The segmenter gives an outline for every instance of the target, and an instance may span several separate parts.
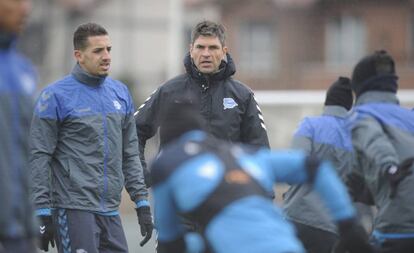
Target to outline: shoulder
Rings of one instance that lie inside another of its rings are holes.
[[[78,83],[77,82],[71,75],[67,75],[61,79],[49,84],[44,88],[41,90],[39,98],[40,100],[41,101],[45,99],[49,100],[49,98],[54,98],[54,100],[62,100],[62,103],[66,102],[69,99],[73,98],[74,94],[78,93],[77,92],[76,90],[78,86],[74,84]]]
[[[118,80],[107,77],[105,80],[105,84],[110,88],[116,91],[116,92],[120,92],[124,94],[125,95],[129,95],[129,93],[130,93],[128,88],[127,85],[122,82]]]
[[[167,179],[182,163],[188,160],[190,156],[184,151],[186,143],[179,141],[167,145],[163,147],[163,148],[151,165],[151,175],[152,181],[154,185],[161,183]]]
[[[68,92],[76,88],[76,85],[73,84],[78,83],[75,78],[71,75],[67,75],[62,78],[54,82],[47,85],[44,90],[45,90],[59,94],[64,94],[62,93]]]
[[[35,70],[33,65],[31,61],[26,57],[20,53],[16,51],[14,53],[14,60],[17,64],[23,68],[34,72]]]
[[[240,81],[232,78],[230,78],[226,80],[226,85],[228,85],[230,87],[246,94],[253,94],[253,92],[251,88],[247,85]]]
[[[105,82],[105,84],[113,88],[123,90],[127,90],[127,86],[122,82],[118,80],[114,79],[113,79],[110,77],[106,77]]]
[[[177,88],[183,87],[184,89],[185,85],[185,84],[189,77],[188,74],[182,74],[168,80],[164,83],[160,85],[159,89],[163,92],[168,92],[173,90],[173,91],[177,90]]]
[[[239,81],[232,78],[230,78],[225,81],[223,88],[235,96],[235,98],[244,102],[247,102],[254,98],[254,94],[250,87],[249,87],[245,84]]]
[[[316,116],[304,117],[301,123],[301,124],[314,127],[321,126],[322,126],[329,121],[333,119],[333,117],[331,116],[322,115],[320,116]]]
[[[177,140],[164,146],[159,154],[151,165],[151,174],[154,185],[166,180],[171,174],[183,165],[183,164],[193,160],[193,158],[199,157],[204,154],[209,153],[208,148],[207,150],[205,142],[209,140],[207,136],[202,133],[198,132],[191,132],[181,137]]]
[[[320,116],[316,116],[314,117],[304,117],[299,124],[294,134],[295,137],[302,136],[307,136],[309,137],[313,135],[314,131],[315,128],[319,125],[321,125],[321,118]]]

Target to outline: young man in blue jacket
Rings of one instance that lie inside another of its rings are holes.
[[[31,0],[0,0],[0,204],[0,253],[31,253],[36,252],[35,240],[38,232],[33,209],[29,199],[28,162],[28,140],[30,123],[34,102],[34,93],[36,89],[36,76],[32,64],[24,57],[17,52],[15,47],[16,37],[20,34],[24,27],[30,11]]]
[[[333,219],[338,225],[340,236],[346,248],[352,253],[366,253],[371,252],[364,229],[355,222],[355,211],[345,188],[329,163],[309,156],[299,151],[273,152],[268,149],[228,143],[208,135],[202,128],[204,124],[191,103],[185,101],[172,105],[164,114],[161,133],[166,143],[151,167],[155,205],[155,221],[158,232],[159,253],[205,252],[226,253],[232,252],[245,253],[304,253],[305,251],[295,235],[294,227],[286,220],[280,209],[276,207],[269,196],[275,182],[287,182],[292,184],[309,183],[316,192],[320,194]],[[180,221],[179,214],[183,215],[201,227],[200,235],[186,234]]]
[[[341,77],[333,83],[327,91],[322,116],[307,117],[303,119],[295,133],[293,138],[291,148],[304,151],[307,154],[331,161],[338,174],[345,180],[345,175],[351,171],[354,159],[350,134],[346,126],[346,117],[353,104],[353,96],[349,78]],[[298,232],[298,236],[301,240],[308,253],[331,253],[338,239],[338,233],[336,225],[332,220],[317,195],[312,189],[310,185],[303,184],[301,185],[292,185],[284,195],[284,210],[289,218],[295,225]]]
[[[47,251],[49,242],[57,239],[59,253],[74,252],[129,252],[118,211],[121,198],[121,192],[124,186],[135,204],[142,235],[148,240],[152,233],[152,222],[143,173],[138,154],[138,142],[133,114],[134,107],[132,99],[126,86],[120,82],[108,77],[111,61],[111,42],[107,32],[102,26],[94,23],[88,23],[79,26],[74,34],[74,55],[77,61],[72,73],[45,88],[38,99],[33,118],[30,137],[31,144],[30,163],[32,186],[32,195],[37,214],[41,218],[43,230],[41,237],[42,243],[41,248]],[[56,227],[57,234],[54,233],[53,223]]]

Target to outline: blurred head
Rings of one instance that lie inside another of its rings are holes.
[[[74,55],[77,61],[83,69],[92,75],[99,76],[107,76],[109,73],[110,65],[111,61],[111,57],[110,53],[112,46],[109,36],[106,30],[101,26],[97,24],[93,23],[87,23],[79,26],[75,32],[73,40],[74,46]]]
[[[0,0],[0,31],[13,34],[18,34],[23,30],[27,20],[31,7],[31,0]]]
[[[227,52],[227,48],[225,45],[225,31],[224,27],[220,24],[215,23],[210,21],[202,21],[196,25],[192,32],[190,50],[190,54],[193,61],[195,65],[199,71],[205,74],[210,74],[218,71],[221,62],[224,58]]]
[[[330,87],[327,91],[326,95],[325,104],[326,105],[332,105],[341,106],[349,110],[351,109],[353,102],[353,95],[352,93],[350,79],[346,77],[339,77]]]
[[[203,119],[200,113],[199,106],[196,100],[184,96],[180,99],[176,99],[166,110],[162,112],[160,123],[160,134],[161,146],[166,144],[178,138],[182,135],[189,131],[196,130],[203,130]]]
[[[398,77],[396,75],[395,64],[393,59],[385,50],[381,50],[374,53],[363,58],[358,62],[353,71],[352,78],[351,86],[357,97],[367,91],[387,91],[396,93],[398,88],[397,81]]]

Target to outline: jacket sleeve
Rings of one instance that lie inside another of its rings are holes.
[[[258,104],[255,99],[254,94],[250,91],[249,97],[245,105],[246,106],[246,110],[243,117],[241,124],[241,142],[248,144],[270,148],[267,132],[262,113],[260,108]]]
[[[158,117],[160,113],[160,92],[160,88],[153,92],[150,96],[138,109],[134,114],[136,127],[136,131],[138,136],[139,146],[139,155],[144,172],[146,182],[150,182],[150,178],[145,159],[145,149],[146,141],[155,135],[157,131],[159,126]]]
[[[379,173],[383,174],[390,166],[399,164],[398,157],[397,153],[395,149],[392,145],[382,127],[379,122],[372,118],[367,116],[356,121],[352,128],[352,140],[354,148],[357,154],[361,154],[370,161],[372,161],[378,170],[378,174]]]
[[[186,246],[184,240],[184,234],[180,220],[177,214],[176,206],[174,200],[173,191],[167,181],[156,185],[155,185],[153,190],[154,196],[155,225],[157,229],[158,233],[158,252],[162,253],[173,252],[185,252]]]
[[[312,143],[313,129],[312,127],[306,118],[300,123],[300,124],[295,133],[292,140],[291,144],[291,148],[294,149],[302,150],[304,152],[308,154],[311,154],[312,150]]]
[[[31,191],[31,197],[36,209],[50,208],[51,206],[50,190],[51,160],[57,144],[59,127],[59,117],[58,100],[56,96],[53,92],[46,89],[40,95],[35,107],[31,125],[29,140],[29,145],[30,149],[29,160]]]
[[[128,106],[122,131],[123,145],[123,157],[122,168],[125,180],[125,187],[130,196],[131,200],[135,202],[140,200],[147,199],[148,193],[144,180],[144,174],[139,157],[138,144],[138,138],[136,132],[136,128],[134,120],[133,112],[134,108],[131,96],[128,91]]]
[[[323,161],[314,162],[318,160],[310,159],[306,154],[301,151],[287,151],[273,152],[263,149],[254,155],[255,162],[250,165],[256,164],[258,167],[251,167],[252,175],[259,177],[259,181],[263,182],[260,178],[269,180],[273,183],[280,182],[295,184],[311,183],[314,189],[319,195],[335,221],[351,218],[355,216],[355,211],[346,188],[330,163]],[[245,167],[249,167],[249,163],[245,163]]]

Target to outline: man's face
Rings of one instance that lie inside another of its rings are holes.
[[[199,36],[190,47],[190,54],[193,61],[198,70],[204,74],[208,74],[213,73],[217,71],[220,65],[221,61],[224,57],[227,51],[227,47],[223,47],[218,37],[208,36]]]
[[[108,35],[101,36],[94,36],[88,37],[88,43],[86,48],[79,50],[74,50],[75,57],[80,65],[85,70],[90,74],[97,76],[107,76],[109,73],[111,58],[110,52],[112,46]]]
[[[27,18],[31,8],[31,0],[0,0],[0,30],[10,33],[16,34],[20,33],[23,29],[25,25]]]

